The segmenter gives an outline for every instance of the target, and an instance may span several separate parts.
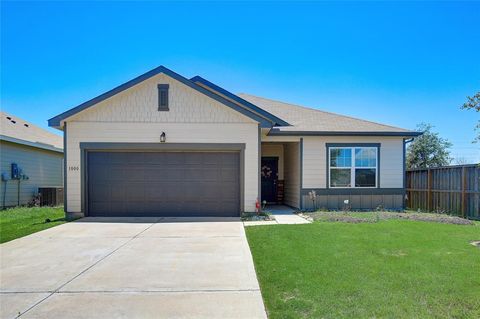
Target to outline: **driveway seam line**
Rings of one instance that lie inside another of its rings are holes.
[[[192,289],[179,290],[181,289],[173,290],[164,290],[160,289],[150,290],[83,290],[71,291],[67,290],[61,291],[56,291],[55,294],[65,294],[88,293],[168,293],[191,292],[193,293],[198,292],[238,292],[259,291],[259,288],[243,289],[200,289],[196,290]],[[0,295],[13,294],[35,294],[33,293],[46,294],[53,293],[53,291],[23,291],[21,292],[0,292]]]
[[[184,290],[143,290],[126,290],[122,291],[110,290],[102,290],[94,291],[96,290],[88,291],[89,290],[83,291],[61,291],[55,293],[57,294],[72,294],[95,293],[100,293],[98,294],[107,293],[120,293],[120,294],[124,293],[128,294],[129,293],[195,293],[226,292],[257,292],[261,289],[253,288],[251,289],[206,289],[192,290],[188,289]]]
[[[164,239],[172,238],[176,239],[181,238],[192,238],[196,239],[201,238],[235,238],[244,237],[242,236],[223,236],[220,235],[216,236],[143,236],[139,238],[166,238]]]
[[[34,304],[27,309],[23,312],[17,315],[15,318],[19,318],[44,301],[49,298],[56,293],[63,287],[71,282],[102,261],[117,251],[136,238],[145,231],[149,229],[154,225],[159,222],[163,218],[159,218],[146,228],[141,231],[131,238],[97,261],[79,273],[56,289],[47,296]]]

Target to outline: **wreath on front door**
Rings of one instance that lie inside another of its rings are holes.
[[[261,173],[262,177],[269,178],[271,177],[272,173],[272,169],[266,165],[261,168]]]

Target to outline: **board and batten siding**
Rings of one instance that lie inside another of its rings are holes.
[[[11,164],[15,162],[18,166],[29,179],[20,181],[20,205],[24,205],[28,203],[38,191],[38,187],[63,187],[63,153],[59,152],[51,151],[6,141],[0,141],[1,173],[6,173],[9,178],[11,177]],[[4,193],[5,191],[5,207],[17,206],[17,194],[18,180],[10,180],[6,183],[2,182],[0,198],[0,205],[3,205]]]
[[[380,188],[403,188],[404,175],[403,158],[403,139],[398,137],[367,137],[344,136],[340,137],[304,137],[303,142],[303,189],[327,188],[327,158],[326,143],[380,143]]]
[[[160,134],[165,131],[167,143],[245,143],[244,176],[244,211],[255,211],[255,202],[258,196],[258,183],[259,135],[258,123],[187,86],[163,74],[159,74],[129,89],[67,119],[67,213],[81,213],[81,170],[70,170],[70,168],[81,168],[80,149],[81,142],[143,143],[159,143]],[[157,84],[169,84],[169,111],[158,111]]]
[[[284,190],[284,202],[285,204],[293,207],[300,208],[300,143],[285,143],[284,152],[284,165],[285,169]]]

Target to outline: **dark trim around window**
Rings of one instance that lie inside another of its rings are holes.
[[[376,147],[377,149],[377,179],[375,188],[363,188],[359,187],[355,188],[354,187],[348,188],[331,188],[334,189],[348,189],[346,190],[355,189],[373,189],[380,188],[381,179],[380,178],[380,171],[381,165],[380,167],[381,160],[380,162],[381,154],[381,143],[325,143],[326,149],[326,189],[330,189],[329,170],[330,160],[330,156],[329,151],[331,147]]]
[[[169,93],[168,95],[169,88],[169,84],[158,84],[157,89],[158,87],[158,111],[169,111]]]

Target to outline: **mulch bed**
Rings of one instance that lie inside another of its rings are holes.
[[[380,220],[397,219],[401,219],[432,222],[462,225],[474,225],[473,221],[455,216],[452,216],[443,214],[421,213],[390,212],[347,212],[337,211],[335,212],[332,211],[328,212],[324,212],[302,213],[314,220],[337,222],[358,223],[373,223]],[[363,214],[366,216],[361,216]]]

